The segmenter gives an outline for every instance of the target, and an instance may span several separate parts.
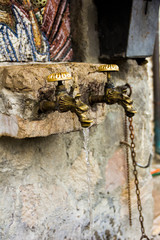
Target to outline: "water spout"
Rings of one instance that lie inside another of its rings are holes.
[[[87,171],[87,176],[88,192],[88,200],[89,216],[89,223],[90,239],[92,239],[93,235],[93,217],[92,200],[92,191],[91,174],[91,167],[89,157],[89,128],[83,128],[83,139],[85,155]]]

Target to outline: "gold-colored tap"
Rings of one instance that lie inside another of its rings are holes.
[[[108,64],[106,65],[101,65],[98,70],[98,71],[103,72],[107,72],[107,81],[105,85],[104,94],[105,95],[98,95],[90,96],[89,98],[89,102],[91,105],[95,103],[105,103],[110,105],[113,104],[117,103],[123,107],[128,117],[133,117],[136,112],[132,105],[133,102],[130,97],[132,92],[131,89],[130,85],[128,83],[124,85],[115,87],[110,78],[111,78],[110,72],[117,71],[119,71],[119,67],[117,65],[113,64]],[[128,91],[129,89],[129,93],[127,93]]]
[[[63,81],[72,79],[71,74],[67,72],[64,72],[60,73],[54,73],[49,75],[47,80],[49,81],[47,82],[53,82],[58,81],[58,85],[56,87],[56,100],[54,101],[42,100],[40,103],[39,107],[41,112],[54,111],[65,112],[70,111],[76,113],[77,116],[80,122],[82,127],[86,128],[90,126],[93,121],[89,119],[88,120],[87,113],[88,109],[89,111],[89,107],[84,103],[80,100],[81,96],[81,94],[77,93],[75,97],[70,96],[62,82]]]

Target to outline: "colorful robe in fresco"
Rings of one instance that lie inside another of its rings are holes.
[[[51,60],[56,61],[71,61],[73,56],[73,52],[72,48],[71,39],[70,19],[69,14],[70,16],[69,7],[69,0],[48,0],[47,3],[45,10],[42,27],[42,31],[45,33],[49,43],[50,47],[50,56]]]

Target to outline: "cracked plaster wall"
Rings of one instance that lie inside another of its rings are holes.
[[[83,100],[87,102],[88,95],[92,92],[103,93],[105,75],[95,71],[99,65],[81,63],[62,63],[64,64],[1,66],[0,73],[0,130],[2,136],[0,140],[0,240],[60,240],[67,239],[78,240],[82,239],[87,240],[93,239],[126,240],[137,240],[140,236],[140,225],[138,221],[138,216],[133,175],[131,173],[131,190],[133,226],[129,227],[128,218],[126,179],[126,169],[124,148],[118,143],[123,140],[124,120],[124,112],[121,106],[115,105],[111,106],[100,104],[90,109],[89,116],[95,121],[89,131],[89,139],[90,183],[90,202],[88,188],[87,167],[85,153],[83,131],[75,115],[71,113],[52,113],[39,117],[37,115],[38,89],[43,87],[55,90],[55,83],[47,84],[46,76],[54,71],[68,71],[76,73],[78,77],[77,84]],[[152,139],[150,125],[151,114],[150,103],[150,92],[146,67],[137,65],[136,61],[130,60],[119,63],[120,71],[113,74],[113,81],[116,85],[128,82],[132,87],[133,92],[132,96],[137,113],[134,118],[135,138],[138,162],[144,164],[152,150]],[[147,234],[151,235],[152,219],[152,181],[148,170],[138,169],[145,227]],[[66,82],[67,89],[70,89],[72,82]]]
[[[54,113],[38,115],[39,88],[43,91],[50,90],[55,91],[56,83],[47,83],[46,78],[50,73],[55,72],[69,71],[78,77],[76,90],[82,94],[82,100],[87,103],[89,94],[93,93],[103,94],[105,75],[96,71],[99,65],[83,63],[18,64],[16,65],[3,63],[0,68],[0,205],[0,240],[7,240],[89,240],[93,239],[100,240],[136,240],[140,238],[140,225],[138,221],[138,216],[133,175],[131,173],[131,191],[133,227],[129,226],[128,217],[126,180],[126,168],[124,147],[120,146],[119,141],[123,140],[124,122],[124,111],[120,106],[116,105],[111,106],[100,104],[91,108],[88,114],[94,121],[89,131],[90,192],[88,180],[88,167],[86,160],[83,131],[74,113]],[[135,60],[118,62],[121,71],[112,74],[115,85],[129,83],[133,89],[132,96],[137,113],[134,118],[135,136],[138,163],[144,164],[152,151],[151,118],[152,113],[151,104],[151,91],[145,66],[138,66]],[[71,0],[71,18],[74,55],[76,61],[91,62],[99,62],[98,58],[99,54],[97,23],[97,18],[93,0],[82,0],[75,1]],[[145,228],[147,234],[151,234],[153,206],[152,199],[152,180],[148,169],[144,170],[138,168]],[[74,81],[67,81],[66,85],[68,92]],[[132,173],[132,166],[129,167]]]

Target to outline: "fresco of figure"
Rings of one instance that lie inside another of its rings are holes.
[[[40,30],[39,25],[37,19],[33,10],[34,4],[28,0],[20,0],[13,3],[11,0],[0,0],[0,61],[49,61],[49,45],[46,38]],[[46,1],[44,1],[44,5],[41,7],[45,7]]]
[[[51,61],[70,60],[72,56],[70,29],[68,13],[69,9],[68,4],[68,0],[61,0],[63,1],[55,0],[0,0],[0,61],[16,61],[20,62],[27,61]]]

